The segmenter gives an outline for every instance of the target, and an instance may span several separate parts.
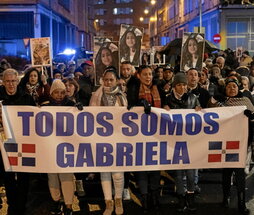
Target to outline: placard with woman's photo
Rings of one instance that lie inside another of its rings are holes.
[[[141,52],[140,65],[150,65],[152,64],[151,53],[151,49],[142,49]]]
[[[165,54],[162,54],[161,51],[163,47],[164,46],[153,46],[152,49],[151,56],[152,60],[152,64],[155,65],[164,65],[165,63]]]
[[[118,71],[119,64],[118,47],[118,43],[107,40],[99,39],[94,39],[94,53],[95,59],[94,57],[95,73],[95,85],[98,86],[100,85],[100,80],[102,76],[105,69],[110,66],[114,66],[117,70]]]
[[[183,71],[187,71],[191,68],[195,68],[199,71],[203,70],[202,69],[202,65],[204,52],[205,43],[204,34],[200,33],[184,33],[183,39],[182,42],[181,57],[180,70]]]
[[[128,61],[132,63],[131,64],[135,66],[139,66],[140,62],[140,57],[141,47],[144,29],[140,27],[138,27],[122,24],[120,30],[119,51],[120,49],[119,56],[120,62]]]

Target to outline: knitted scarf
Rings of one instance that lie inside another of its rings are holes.
[[[101,106],[115,106],[117,101],[120,107],[121,106],[125,106],[127,105],[127,101],[124,95],[118,86],[117,86],[113,88],[105,87],[103,87],[103,93],[101,99]]]
[[[154,107],[161,108],[161,101],[157,86],[155,85],[153,85],[147,86],[141,83],[140,85],[139,94],[139,99],[145,99]]]
[[[26,87],[29,93],[33,98],[36,103],[38,103],[39,97],[38,93],[37,91],[40,85],[38,84],[40,83],[38,83],[34,85],[32,85],[28,82],[26,85]]]

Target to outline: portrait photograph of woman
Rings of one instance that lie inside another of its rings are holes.
[[[152,50],[153,55],[152,53],[153,60],[152,58],[152,64],[157,65],[164,65],[165,63],[165,54],[164,56],[161,52],[162,47],[163,48],[162,46],[154,46],[153,45]]]
[[[122,62],[127,61],[131,62],[132,65],[137,66],[139,65],[140,61],[140,56],[141,46],[143,34],[143,28],[134,27],[134,26],[125,25],[121,25],[120,36],[119,46],[120,52],[120,61]]]
[[[95,58],[95,72],[96,70],[95,78],[95,82],[97,86],[100,85],[100,80],[104,71],[106,67],[113,66],[116,68],[118,68],[118,61],[119,63],[118,56],[118,47],[116,43],[114,42],[103,42],[98,49],[98,51]]]
[[[184,33],[182,45],[181,58],[181,68],[180,66],[181,71],[187,71],[191,68],[195,68],[199,71],[201,71],[202,67],[203,58],[204,48],[204,36],[203,34],[195,33]]]
[[[143,49],[141,52],[141,60],[140,65],[150,65],[151,63],[150,54],[150,50],[148,49]]]

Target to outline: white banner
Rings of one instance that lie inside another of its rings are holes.
[[[5,133],[8,139],[5,143],[1,144],[1,150],[5,165],[6,171],[54,173],[55,172],[101,172],[159,170],[238,167],[244,167],[247,148],[248,120],[243,113],[244,107],[233,107],[204,109],[198,112],[191,110],[172,110],[168,111],[153,107],[150,115],[144,114],[142,107],[135,107],[129,111],[124,107],[85,107],[82,112],[73,107],[48,107],[14,106],[3,106],[2,112]]]

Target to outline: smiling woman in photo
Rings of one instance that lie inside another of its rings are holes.
[[[204,46],[204,39],[200,34],[196,34],[192,33],[194,34],[190,34],[183,46],[182,49],[182,57],[181,66],[182,70],[187,71],[191,68],[195,68],[199,71],[201,71],[202,67],[203,48]]]
[[[121,62],[126,61],[132,62],[130,63],[133,65],[139,65],[139,61],[141,46],[142,33],[141,30],[135,27],[130,27],[128,28],[127,28],[120,40],[120,56]]]
[[[102,44],[96,56],[95,62],[96,68],[96,84],[99,85],[100,85],[100,79],[102,76],[104,70],[109,66],[113,66],[117,68],[118,68],[118,48],[115,44],[110,42],[107,42]]]

